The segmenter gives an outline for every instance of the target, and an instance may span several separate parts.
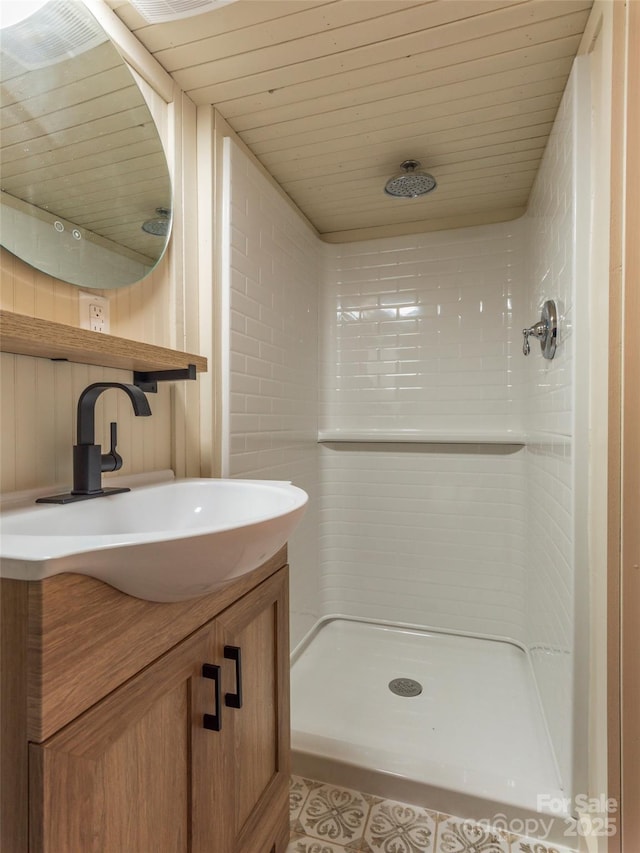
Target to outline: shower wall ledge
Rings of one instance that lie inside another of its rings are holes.
[[[525,445],[525,434],[519,431],[508,430],[500,431],[484,431],[400,430],[351,430],[334,429],[318,431],[318,443],[350,442],[355,443],[418,443],[477,444],[502,444]]]
[[[445,444],[497,444],[517,446],[566,443],[572,439],[568,434],[543,431],[524,432],[512,430],[496,431],[477,431],[383,430],[352,430],[332,429],[318,431],[318,443],[422,443]]]

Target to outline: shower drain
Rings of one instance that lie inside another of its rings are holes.
[[[390,681],[388,686],[392,693],[404,697],[413,697],[421,694],[423,689],[421,684],[416,680],[408,678],[397,678]]]

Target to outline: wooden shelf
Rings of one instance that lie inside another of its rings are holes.
[[[182,369],[194,364],[198,373],[207,371],[207,359],[201,356],[78,328],[50,321],[18,314],[0,309],[0,350],[8,353],[143,372]]]

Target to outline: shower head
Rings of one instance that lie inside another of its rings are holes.
[[[405,160],[400,166],[404,173],[396,176],[387,181],[384,189],[385,193],[391,196],[401,198],[417,198],[431,192],[436,189],[437,185],[435,178],[430,174],[416,170],[422,165],[418,160]]]
[[[155,236],[163,237],[167,237],[170,231],[171,219],[171,215],[169,210],[163,207],[159,207],[155,209],[158,216],[147,220],[141,226],[142,230]]]

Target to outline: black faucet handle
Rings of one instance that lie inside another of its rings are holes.
[[[116,449],[117,443],[117,422],[110,422],[110,449],[108,453],[101,456],[101,468],[103,472],[110,472],[119,470],[122,467],[123,463],[122,457],[118,454]]]

